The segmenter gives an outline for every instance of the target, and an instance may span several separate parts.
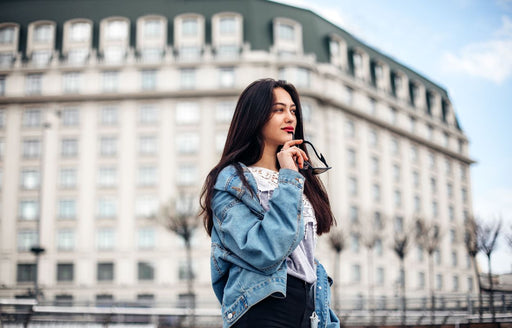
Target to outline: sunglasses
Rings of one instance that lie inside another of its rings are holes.
[[[311,142],[304,140],[302,144],[304,145],[305,150],[309,157],[309,161],[305,161],[303,166],[302,171],[311,171],[312,175],[317,175],[325,172],[332,168],[328,166],[328,165],[323,155],[317,151]],[[316,156],[316,158],[311,158],[310,154],[312,153],[308,150],[312,150]]]

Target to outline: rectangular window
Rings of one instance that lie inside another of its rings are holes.
[[[356,158],[356,151],[353,149],[348,149],[347,152],[347,163],[349,167],[354,168],[355,168],[357,163]]]
[[[28,109],[23,111],[22,122],[22,126],[25,127],[40,127],[42,123],[42,111],[39,109]]]
[[[200,117],[200,109],[198,104],[193,102],[181,102],[176,105],[176,124],[180,125],[193,124],[199,123]]]
[[[158,198],[152,195],[145,195],[137,197],[135,205],[135,213],[137,217],[144,218],[150,217],[156,213],[159,205]]]
[[[358,192],[358,189],[357,178],[353,177],[350,177],[348,181],[348,187],[349,195],[353,196],[357,196]]]
[[[76,157],[78,154],[78,140],[75,138],[64,138],[66,139],[62,139],[61,148],[61,156],[70,158],[71,157]]]
[[[178,275],[180,280],[186,280],[191,278],[192,279],[195,277],[194,270],[188,266],[186,262],[182,261],[179,264],[179,275]]]
[[[97,280],[100,281],[113,281],[114,279],[114,263],[110,262],[99,262],[101,263],[97,263]]]
[[[353,121],[351,120],[350,120],[345,123],[345,136],[349,138],[354,138],[355,136],[355,125]]]
[[[63,77],[62,81],[63,85],[63,91],[66,93],[76,93],[80,92],[80,73],[78,72],[67,72],[63,74],[62,78]]]
[[[142,155],[155,155],[157,150],[157,140],[155,136],[140,136],[139,139],[139,154]]]
[[[59,179],[59,183],[61,188],[75,188],[77,183],[77,174],[76,169],[72,168],[63,168],[60,170]]]
[[[372,147],[376,147],[378,144],[378,135],[377,131],[376,131],[372,129],[369,134],[369,145]]]
[[[215,114],[215,118],[216,122],[221,123],[227,123],[231,122],[236,105],[234,102],[230,101],[223,101],[225,102],[220,102],[216,104]]]
[[[79,112],[77,108],[65,108],[61,110],[61,123],[65,126],[78,126],[79,124]]]
[[[34,190],[38,188],[39,188],[40,182],[40,174],[39,169],[29,168],[31,169],[23,169],[21,172],[21,188],[25,190]]]
[[[41,141],[38,139],[24,139],[23,142],[22,146],[23,150],[23,158],[29,159],[30,158],[37,158],[40,156],[41,152]]]
[[[41,94],[42,90],[42,74],[38,73],[36,74],[28,74],[26,77],[26,82],[25,86],[26,94],[29,95],[37,95]]]
[[[141,89],[144,90],[155,90],[157,85],[157,79],[156,70],[142,70],[141,73]]]
[[[183,46],[179,48],[179,59],[183,61],[189,61],[198,60],[201,56],[201,51],[200,47],[194,46]]]
[[[8,68],[11,67],[14,61],[14,57],[13,53],[9,52],[0,52],[0,67],[4,68]]]
[[[52,56],[52,52],[49,50],[36,50],[38,51],[33,51],[31,55],[31,60],[34,65],[38,67],[43,67],[48,65],[50,61]]]
[[[119,124],[118,123],[118,108],[113,106],[106,106],[101,109],[100,116],[100,121],[101,125],[110,126]]]
[[[234,68],[230,67],[228,68],[220,68],[219,71],[219,86],[222,88],[230,88],[234,87],[235,83],[235,73]]]
[[[28,220],[30,221],[39,219],[39,203],[35,200],[21,200],[19,204],[19,216],[20,220]]]
[[[419,272],[418,275],[418,288],[421,289],[425,288],[425,273],[423,272]]]
[[[178,153],[183,154],[193,154],[197,153],[199,149],[199,145],[200,141],[199,134],[195,133],[184,133],[176,136],[176,147],[178,151]]]
[[[352,233],[350,237],[350,241],[351,249],[353,253],[358,253],[360,249],[360,239],[358,234]]]
[[[352,264],[351,277],[351,281],[354,282],[360,282],[361,280],[361,266],[358,264],[354,264],[353,266]]]
[[[112,136],[104,136],[100,138],[100,155],[103,156],[109,157],[114,156],[117,154],[117,138]]]
[[[57,281],[60,282],[69,282],[73,281],[74,277],[74,264],[72,263],[58,263],[57,266]]]
[[[227,132],[217,132],[215,136],[215,148],[217,153],[222,153],[224,148],[227,137]]]
[[[379,159],[376,157],[372,157],[371,160],[371,171],[373,175],[378,175],[379,173]]]
[[[33,282],[36,274],[36,265],[32,263],[20,263],[18,264],[17,265],[17,282],[21,283],[28,282]]]
[[[155,186],[157,183],[157,168],[154,166],[140,166],[138,172],[138,185],[141,186]]]
[[[155,247],[156,241],[155,232],[154,228],[148,227],[147,228],[143,228],[139,229],[138,234],[138,248],[142,250],[147,250],[152,249]]]
[[[5,75],[0,75],[0,96],[4,96],[6,93],[6,79]],[[0,66],[1,68],[1,64],[0,62]]]
[[[393,179],[395,183],[399,183],[401,179],[401,170],[399,165],[395,164],[393,166]]]
[[[153,104],[144,104],[140,106],[139,111],[139,115],[138,120],[140,124],[147,125],[152,125],[157,123],[159,118],[159,113],[157,107]]]
[[[99,187],[108,188],[116,187],[115,186],[117,182],[117,169],[114,167],[100,167],[98,173],[98,180],[97,182]]]
[[[75,65],[79,65],[83,64],[87,61],[89,54],[89,49],[85,48],[74,48],[70,50],[69,51],[67,57],[68,63]]]
[[[60,251],[72,251],[75,247],[75,234],[73,230],[66,229],[62,229],[57,232],[57,249]]]
[[[376,184],[374,184],[372,188],[373,192],[373,199],[375,202],[379,202],[381,198],[380,185]]]
[[[104,92],[116,92],[118,89],[118,72],[116,71],[105,71],[103,72],[102,83],[102,88]]]
[[[442,290],[443,286],[443,278],[442,274],[436,274],[436,290]]]
[[[60,199],[58,205],[58,217],[61,219],[75,219],[76,217],[76,201],[73,199]]]
[[[358,207],[356,206],[350,206],[349,210],[349,214],[350,222],[353,224],[357,223],[359,220],[359,214]]]
[[[154,265],[148,262],[138,262],[138,280],[141,281],[152,281],[154,278]]]
[[[30,251],[30,248],[34,246],[38,245],[38,235],[37,231],[33,230],[23,230],[18,232],[17,249],[21,252],[25,252]]]
[[[182,164],[178,167],[177,176],[177,184],[181,186],[189,185],[193,185],[197,182],[198,174],[196,165],[192,164]]]
[[[180,85],[181,89],[187,90],[194,89],[196,85],[195,73],[195,69],[191,68],[187,68],[185,69],[181,69],[180,72]]]
[[[376,284],[379,286],[383,286],[385,282],[385,269],[381,267],[378,267],[376,270]]]
[[[115,246],[115,233],[114,229],[110,228],[102,228],[97,231],[97,235],[96,244],[98,250],[106,251],[107,250],[113,250]]]
[[[117,203],[115,199],[113,198],[107,197],[103,197],[97,200],[97,211],[98,218],[104,219],[107,218],[115,218],[117,214]]]

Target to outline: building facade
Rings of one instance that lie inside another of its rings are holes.
[[[421,75],[379,52],[311,11],[263,0],[87,1],[7,1],[0,3],[0,298],[22,297],[33,287],[37,261],[30,248],[38,244],[46,250],[39,258],[37,282],[46,300],[82,302],[107,301],[148,301],[175,304],[186,291],[187,268],[184,242],[154,217],[162,205],[198,196],[204,178],[221,154],[238,94],[251,82],[264,76],[293,82],[301,92],[307,137],[320,149],[333,169],[322,176],[329,193],[333,210],[346,241],[340,260],[336,285],[344,307],[355,307],[369,297],[380,308],[393,306],[404,277],[408,297],[417,298],[423,307],[433,288],[437,296],[474,294],[478,286],[464,246],[464,220],[472,214],[468,145],[446,90]],[[200,224],[192,241],[194,288],[199,306],[211,307],[217,304],[210,286],[209,239]],[[429,256],[424,245],[411,241],[405,259],[405,270],[400,271],[400,262],[392,248],[395,236],[413,231],[417,217],[437,227],[439,242],[432,254],[433,270],[429,270]],[[318,256],[332,273],[337,262],[327,236],[319,238]]]

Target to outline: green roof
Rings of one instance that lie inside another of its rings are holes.
[[[61,48],[63,23],[68,20],[75,18],[87,18],[94,22],[93,46],[97,48],[99,37],[99,24],[102,19],[113,16],[120,16],[129,18],[131,22],[131,45],[135,46],[135,26],[137,18],[145,15],[154,14],[161,15],[168,18],[171,23],[175,16],[185,13],[197,13],[203,15],[206,20],[205,43],[211,43],[211,17],[216,13],[228,11],[240,13],[244,18],[244,41],[250,43],[253,50],[268,50],[272,44],[272,20],[277,17],[284,17],[292,19],[303,25],[303,45],[304,53],[315,53],[318,62],[329,62],[329,35],[333,33],[340,35],[345,39],[349,48],[357,47],[367,52],[371,59],[377,59],[389,65],[391,70],[400,70],[411,78],[424,84],[426,88],[435,90],[441,94],[444,99],[449,99],[445,89],[386,55],[367,45],[339,27],[323,18],[312,11],[266,0],[1,0],[0,5],[0,22],[15,22],[20,24],[20,50],[24,53],[26,43],[27,27],[29,23],[39,20],[50,20],[57,23],[57,29],[56,48]],[[173,24],[168,24],[168,43],[173,44]]]

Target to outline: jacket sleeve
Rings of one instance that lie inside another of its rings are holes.
[[[269,210],[263,216],[253,211],[242,201],[243,197],[239,197],[227,190],[216,190],[212,200],[212,207],[214,218],[214,227],[218,232],[224,247],[254,269],[265,274],[271,274],[277,270],[287,257],[298,245],[304,236],[304,225],[302,215],[302,197],[304,185],[304,176],[292,170],[281,169],[278,181],[278,186],[275,190],[269,203]]]

